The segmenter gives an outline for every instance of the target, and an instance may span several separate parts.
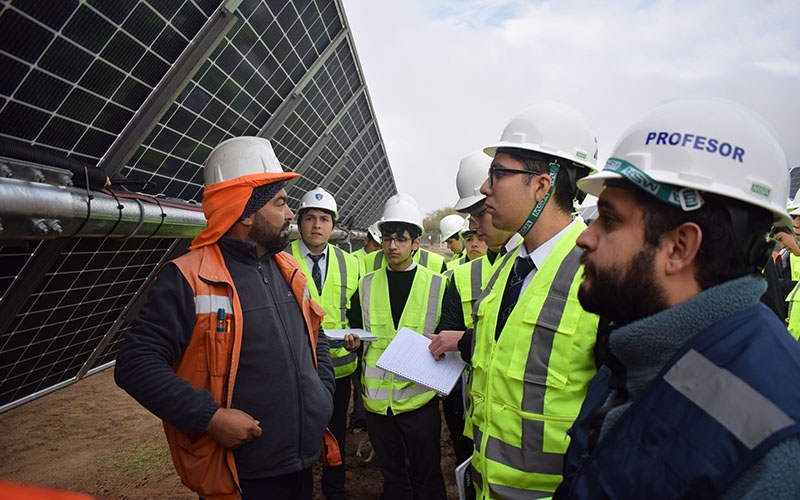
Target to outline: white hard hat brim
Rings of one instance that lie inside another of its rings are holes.
[[[485,195],[475,195],[463,198],[460,198],[454,205],[454,210],[462,212],[485,199]]]
[[[502,141],[483,149],[484,153],[493,158],[494,158],[499,148],[510,148],[536,152],[559,158],[586,168],[593,172],[597,172],[597,167],[587,160],[583,160],[574,154],[543,146],[537,144],[512,142],[508,141]]]

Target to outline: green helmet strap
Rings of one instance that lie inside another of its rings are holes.
[[[658,182],[634,165],[622,159],[613,157],[608,159],[603,172],[613,172],[618,174],[628,181],[649,194],[666,203],[680,208],[684,211],[692,211],[700,208],[704,202],[700,191],[689,188],[682,188],[664,183]]]
[[[547,193],[533,208],[530,214],[525,222],[517,232],[524,237],[536,223],[553,192],[555,187],[557,178],[560,170],[558,163],[552,162],[549,165],[549,174],[552,180],[551,185]]]

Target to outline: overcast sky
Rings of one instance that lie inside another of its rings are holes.
[[[398,188],[416,198],[423,214],[456,203],[455,177],[460,158],[499,139],[506,122],[527,105],[544,98],[568,103],[584,113],[596,131],[599,145],[599,165],[604,164],[620,134],[640,116],[663,101],[678,97],[714,95],[738,101],[762,115],[775,129],[792,166],[800,165],[800,2],[793,0],[630,1],[618,0],[603,2],[562,0],[546,1],[462,0],[342,0]]]

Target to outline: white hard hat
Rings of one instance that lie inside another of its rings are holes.
[[[702,192],[711,193],[734,199],[763,208],[773,213],[775,222],[787,224],[791,221],[785,206],[788,195],[789,177],[787,159],[771,128],[762,118],[743,106],[723,99],[696,98],[668,102],[647,113],[622,135],[602,171],[579,181],[579,187],[590,194],[599,195],[606,180],[623,178],[670,204],[680,206],[685,210],[697,209],[702,205]]]
[[[322,188],[319,187],[311,191],[308,191],[301,199],[299,208],[298,209],[298,215],[303,209],[315,208],[324,210],[333,213],[334,219],[338,219],[337,203],[331,194]]]
[[[459,200],[454,204],[454,209],[458,211],[463,211],[485,199],[485,195],[480,192],[480,188],[487,177],[492,158],[481,150],[473,152],[461,159],[456,179],[456,185],[459,196]]]
[[[451,237],[458,235],[462,228],[464,223],[464,218],[455,214],[444,216],[440,221],[439,228],[441,240],[444,241]]]
[[[794,199],[787,203],[787,208],[789,215],[793,216],[800,215],[800,189],[796,192]]]
[[[465,218],[461,229],[460,232],[461,237],[464,237],[465,232],[466,233],[473,233],[477,231],[473,229],[470,229],[470,223],[469,218]]]
[[[379,228],[382,232],[382,227],[385,222],[404,222],[415,226],[419,228],[421,233],[424,231],[423,220],[418,208],[416,202],[410,195],[403,193],[399,193],[389,198],[385,203],[383,216],[379,224]]]
[[[379,221],[376,221],[368,227],[368,231],[372,238],[378,243],[382,243],[382,236],[379,227]]]
[[[275,174],[268,175],[270,183],[282,180],[287,180],[299,177],[299,174],[292,172],[284,172],[269,141],[261,137],[244,136],[227,139],[216,146],[209,155],[206,161],[204,171],[204,178],[205,186],[208,186],[248,175],[259,174]]]
[[[596,172],[597,150],[597,142],[595,133],[583,115],[569,105],[551,101],[545,101],[526,108],[506,125],[499,142],[483,150],[488,155],[494,158],[497,148],[514,148],[538,152],[565,159],[587,168],[592,172]]]

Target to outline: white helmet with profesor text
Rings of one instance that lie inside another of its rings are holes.
[[[597,151],[597,142],[595,133],[584,116],[572,107],[561,103],[550,101],[543,101],[526,108],[511,120],[503,130],[500,141],[484,149],[487,155],[494,157],[498,148],[513,148],[542,153],[565,159],[588,169],[592,172],[596,171]]]
[[[245,176],[257,174],[268,174],[268,177],[275,177],[268,182],[293,179],[300,176],[293,172],[285,172],[282,168],[269,141],[261,137],[244,136],[227,139],[216,146],[209,155],[205,163],[204,174],[205,187]]]
[[[379,223],[379,228],[382,232],[382,227],[385,222],[404,222],[415,226],[419,228],[420,232],[424,232],[423,219],[418,208],[416,202],[410,195],[403,193],[399,193],[389,198],[385,203],[383,216]]]
[[[454,209],[462,212],[486,198],[484,194],[480,193],[480,188],[487,177],[488,170],[493,159],[481,150],[473,152],[461,159],[456,179],[456,185],[459,196],[459,200],[454,204]]]
[[[439,227],[441,240],[444,241],[451,237],[458,236],[464,224],[464,218],[456,214],[452,214],[444,217],[440,220]]]
[[[303,209],[315,208],[324,210],[333,213],[334,219],[338,218],[337,204],[332,195],[322,188],[319,187],[311,191],[308,191],[301,199],[300,205],[298,211],[298,215]]]
[[[786,156],[771,127],[760,116],[743,106],[723,99],[695,98],[668,102],[647,113],[625,132],[614,148],[603,170],[579,181],[579,187],[590,194],[599,195],[606,180],[623,178],[665,202],[688,211],[699,208],[703,204],[702,193],[711,193],[730,198],[763,208],[772,213],[776,223],[787,224],[791,221],[785,206],[788,197],[789,175]]]

